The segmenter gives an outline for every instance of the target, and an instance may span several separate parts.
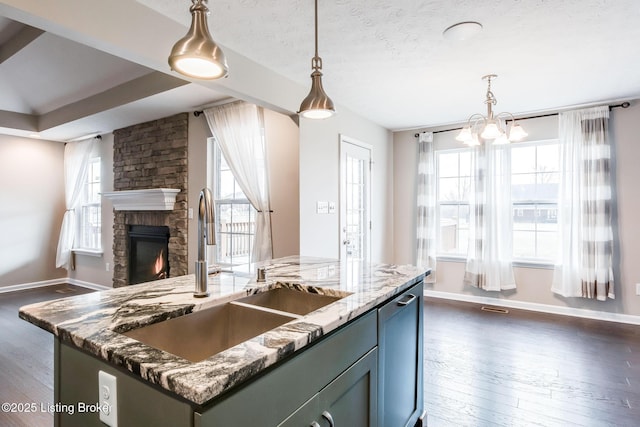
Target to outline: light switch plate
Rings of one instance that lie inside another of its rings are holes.
[[[636,283],[636,295],[640,296],[640,283]]]
[[[317,206],[316,206],[318,215],[319,214],[328,214],[329,210],[328,203],[327,201],[317,201]]]
[[[99,389],[98,391],[99,395],[100,411],[99,418],[101,422],[111,427],[117,427],[117,378],[114,376],[103,371],[99,371]]]

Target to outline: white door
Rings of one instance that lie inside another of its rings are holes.
[[[371,244],[370,240],[371,230],[370,214],[371,184],[371,147],[366,144],[341,136],[340,149],[340,217],[341,246],[340,255],[341,261],[370,261]]]

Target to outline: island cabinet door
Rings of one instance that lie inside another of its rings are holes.
[[[381,307],[378,312],[379,378],[378,419],[381,426],[407,427],[417,425],[422,414],[424,405],[423,400],[423,284],[421,282]]]
[[[375,348],[322,390],[319,395],[320,416],[317,423],[321,426],[336,427],[378,427],[377,409],[378,373],[378,350]]]
[[[277,427],[377,427],[377,348],[374,348],[314,396]]]

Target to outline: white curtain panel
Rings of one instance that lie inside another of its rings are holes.
[[[272,259],[272,246],[270,200],[266,149],[263,135],[264,123],[262,108],[255,105],[243,102],[235,102],[205,110],[204,113],[211,131],[213,135],[219,144],[224,157],[241,189],[257,212],[256,221],[256,229],[252,257],[254,262]]]
[[[611,223],[612,201],[612,191],[610,178],[611,152],[608,134],[609,107],[605,106],[566,112],[559,114],[559,135],[561,146],[561,163],[563,170],[560,181],[559,201],[559,217],[560,257],[554,271],[552,291],[566,297],[578,297],[602,300],[614,297],[613,256],[613,236]]]
[[[512,228],[513,218],[511,202],[511,170],[509,145],[494,145],[490,142],[486,141],[474,149],[472,159],[473,177],[470,192],[470,220],[469,241],[464,280],[464,284],[488,291],[498,291],[516,288],[512,265]]]
[[[66,211],[63,218],[57,249],[56,260],[56,267],[70,269],[71,267],[71,253],[74,243],[77,230],[76,211],[82,199],[82,193],[87,176],[88,168],[95,139],[86,140],[66,143],[64,153],[64,169],[65,203]]]
[[[436,280],[437,221],[436,220],[436,181],[435,158],[433,143],[433,132],[423,132],[419,134],[418,145],[417,198],[417,225],[416,229],[417,249],[417,258],[416,263],[419,267],[431,269],[431,273],[424,281],[432,283]]]

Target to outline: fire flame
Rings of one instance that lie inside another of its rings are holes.
[[[164,267],[164,250],[161,250],[156,259],[153,266],[153,271],[155,276],[157,276],[163,271]]]

